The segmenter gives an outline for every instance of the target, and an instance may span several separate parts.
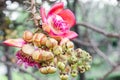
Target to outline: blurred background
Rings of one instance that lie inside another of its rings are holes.
[[[57,2],[64,2],[66,8],[68,8],[72,10],[76,17],[76,24],[73,30],[79,34],[79,37],[75,39],[72,40],[75,44],[76,48],[79,47],[87,51],[92,55],[93,59],[92,63],[91,64],[91,69],[83,74],[79,73],[77,77],[73,78],[70,78],[70,80],[120,80],[120,0],[36,0],[37,12],[39,12],[39,8],[41,5],[45,7],[48,11],[52,5]],[[35,28],[35,26],[31,18],[31,14],[29,10],[30,4],[29,0],[0,0],[0,80],[59,80],[58,74],[57,73],[50,75],[46,75],[40,74],[37,70],[33,68],[29,68],[25,69],[24,66],[20,67],[16,65],[16,61],[15,54],[18,49],[12,47],[8,47],[2,44],[3,41],[9,38],[16,38],[21,37],[24,30],[29,30],[33,31]]]

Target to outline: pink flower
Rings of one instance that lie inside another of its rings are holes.
[[[8,39],[3,42],[5,45],[16,47],[20,47],[20,48],[25,44],[27,43],[21,38],[18,39]]]
[[[64,4],[62,3],[56,3],[51,9],[46,16],[45,9],[41,7],[40,10],[40,12],[42,19],[43,24],[42,25],[43,30],[47,32],[49,35],[50,36],[54,38],[60,39],[63,38],[67,38],[71,39],[76,37],[78,36],[75,32],[71,31],[70,32],[70,28],[75,24],[75,17],[73,13],[68,9],[62,9],[64,8]]]
[[[17,64],[20,65],[24,64],[25,68],[29,67],[28,66],[34,67],[35,66],[40,67],[40,64],[34,61],[31,56],[26,55],[23,53],[21,53],[23,52],[19,50],[16,54],[17,60]]]

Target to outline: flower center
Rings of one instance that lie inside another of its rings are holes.
[[[53,24],[54,28],[63,32],[67,30],[68,30],[68,25],[66,23],[60,16],[56,15],[55,16],[54,18],[53,16]]]

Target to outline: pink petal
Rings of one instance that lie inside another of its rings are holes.
[[[52,26],[54,25],[49,24],[51,25],[44,23],[42,25],[43,30],[50,34],[51,35],[62,35],[64,33],[62,31],[58,30],[57,30]],[[52,22],[51,21],[51,23],[52,23]]]
[[[26,43],[23,39],[19,38],[20,39],[9,39],[3,42],[5,45],[16,47],[20,47],[20,48]]]
[[[48,16],[52,14],[56,14],[63,10],[64,6],[65,5],[61,2],[62,3],[56,3],[56,4],[52,6],[51,10],[48,12]]]
[[[73,31],[71,31],[67,32],[64,36],[64,38],[72,39],[78,36],[78,34],[77,33]]]
[[[41,7],[40,10],[40,14],[43,22],[46,22],[46,16],[45,9]]]
[[[17,65],[21,66],[23,63],[23,62],[20,58],[17,62]]]
[[[66,10],[63,10],[59,13],[57,14],[60,15],[62,17],[65,22],[67,22],[68,25],[69,23],[69,27],[72,27],[75,23],[76,22],[75,17],[73,13],[74,12],[72,12],[68,9],[64,9]]]

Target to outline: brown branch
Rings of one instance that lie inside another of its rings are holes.
[[[80,22],[82,23],[78,23],[77,25],[85,27],[90,29],[94,31],[104,35],[108,37],[120,38],[120,34],[118,33],[110,33],[104,30],[90,24],[85,22]]]
[[[111,61],[105,54],[105,53],[100,50],[91,39],[90,42],[95,52],[102,57],[111,65],[113,66],[111,67],[116,67],[117,65],[117,64]]]
[[[33,20],[36,26],[39,27],[40,26],[39,22],[41,18],[39,14],[37,13],[36,8],[36,4],[35,0],[31,0],[31,5],[30,9],[31,7],[31,12],[33,16]]]
[[[73,39],[72,41],[77,44],[84,45],[82,46],[92,47],[90,43],[82,41],[81,40],[77,38],[78,39]]]
[[[34,73],[27,71],[26,70],[21,68],[14,64],[13,63],[0,60],[0,62],[5,63],[3,64],[8,65],[15,68],[17,67],[20,71],[28,74],[35,78],[37,80],[41,80],[38,76],[34,75]]]
[[[116,65],[118,66],[114,67],[109,71],[101,78],[98,80],[105,80],[106,76],[107,77],[112,73],[119,67],[120,67],[120,65]]]

